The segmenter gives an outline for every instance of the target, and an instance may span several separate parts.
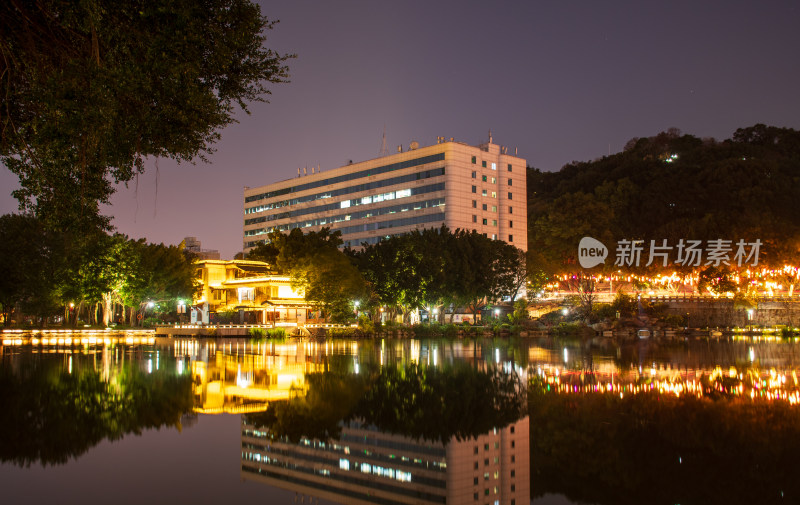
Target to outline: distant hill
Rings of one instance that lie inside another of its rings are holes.
[[[673,244],[680,239],[730,239],[761,240],[763,244],[760,263],[777,267],[796,260],[800,242],[800,131],[757,124],[749,128],[737,129],[732,138],[721,141],[685,135],[673,129],[648,138],[633,138],[622,152],[589,162],[572,162],[557,172],[545,172],[528,167],[528,206],[529,250],[556,270],[569,269],[575,262],[578,241],[584,236],[592,236],[611,246],[621,239],[666,240]]]

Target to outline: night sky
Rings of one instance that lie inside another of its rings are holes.
[[[378,157],[384,127],[390,153],[414,140],[430,146],[439,135],[473,144],[486,141],[490,128],[495,142],[518,150],[530,166],[553,171],[573,160],[589,160],[620,151],[630,138],[654,135],[671,127],[700,137],[729,138],[736,129],[758,123],[800,129],[800,4],[796,1],[588,1],[468,2],[464,1],[394,2],[359,1],[313,2],[295,1],[261,2],[264,15],[281,21],[268,35],[267,45],[278,51],[298,54],[290,63],[291,83],[273,86],[269,104],[253,104],[250,115],[238,114],[240,122],[224,130],[209,163],[177,165],[167,160],[151,161],[147,172],[119,190],[106,210],[119,232],[154,242],[177,243],[185,236],[197,236],[206,248],[221,250],[223,258],[230,258],[242,248],[243,189],[295,177],[299,167],[320,165],[323,170]],[[17,183],[12,173],[0,168],[0,213],[15,211],[17,203],[8,195]]]

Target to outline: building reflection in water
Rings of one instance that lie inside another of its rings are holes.
[[[426,441],[380,431],[373,426],[363,426],[358,420],[341,424],[341,435],[337,440],[323,441],[304,438],[297,444],[283,437],[274,437],[244,419],[242,429],[242,478],[293,491],[301,494],[343,503],[399,505],[412,504],[527,504],[530,500],[529,420],[525,417],[507,426],[466,440],[450,439],[447,443]]]
[[[524,413],[526,372],[505,357],[506,352],[468,342],[420,341],[289,341],[285,342],[205,341],[177,339],[174,343],[175,356],[189,355],[194,382],[195,412],[255,414],[242,416],[242,478],[294,491],[301,495],[343,503],[370,504],[452,503],[521,504],[530,502],[529,423]],[[304,437],[276,432],[259,420],[268,419],[276,405],[306,418],[293,420],[294,426],[318,428],[321,421],[333,425]],[[401,410],[396,416],[421,419],[433,409],[449,426],[430,426],[429,416],[412,426],[399,426],[387,419],[386,408]],[[395,388],[419,392],[408,403],[396,395]],[[460,399],[469,404],[463,416],[451,415],[461,410]],[[331,396],[347,406],[333,405],[325,397]],[[463,391],[453,391],[465,377]],[[475,383],[486,385],[474,394]],[[429,399],[422,398],[430,391],[435,392]],[[373,418],[358,417],[365,412]]]

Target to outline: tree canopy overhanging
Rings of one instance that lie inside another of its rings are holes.
[[[279,54],[265,46],[265,32],[277,23],[262,15],[259,6],[247,0],[89,0],[78,2],[60,0],[11,0],[0,5],[0,161],[19,177],[21,188],[13,193],[24,210],[32,211],[51,224],[108,227],[108,219],[99,214],[99,204],[107,203],[114,190],[113,183],[126,182],[144,170],[147,157],[167,157],[180,161],[204,159],[220,136],[220,129],[232,123],[237,105],[247,112],[247,101],[266,101],[269,83],[288,82],[287,60],[294,55]]]

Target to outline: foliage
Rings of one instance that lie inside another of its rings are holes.
[[[800,160],[800,131],[758,124],[735,132],[732,138],[719,142],[712,139],[701,139],[672,130],[647,138],[633,139],[623,152],[590,162],[574,162],[553,173],[532,169],[528,171],[529,248],[536,257],[536,268],[545,272],[565,273],[579,270],[576,259],[577,245],[582,237],[591,236],[610,246],[618,239],[667,240],[673,245],[681,239],[711,240],[716,239],[759,239],[764,243],[758,264],[780,268],[795,259],[800,248],[800,217],[795,208],[800,196],[800,180],[796,176],[796,168]],[[601,269],[614,270],[612,255]],[[690,272],[693,267],[680,267],[679,274]]]
[[[274,231],[268,235],[268,244],[255,249],[257,257],[273,264],[277,271],[291,276],[292,288],[304,292],[306,300],[324,311],[331,322],[342,323],[350,320],[354,317],[353,301],[365,298],[365,289],[364,280],[349,258],[338,248],[342,243],[340,230],[333,233],[327,228],[305,234],[298,228],[294,228],[287,235]],[[267,249],[271,250],[270,257],[262,256]]]
[[[348,251],[367,282],[379,304],[388,308],[390,316],[401,313],[408,319],[411,312],[419,308],[456,307],[468,307],[475,317],[486,304],[506,297],[515,298],[526,282],[526,266],[525,253],[502,241],[492,240],[474,231],[456,230],[452,232],[445,226],[439,229],[416,230],[410,233],[391,237],[376,244],[367,244],[359,251]],[[444,310],[439,310],[440,318],[444,318]]]
[[[106,325],[123,319],[133,326],[136,320],[136,313],[149,301],[166,303],[170,311],[174,311],[174,299],[191,299],[195,289],[193,257],[180,247],[147,243],[143,240],[132,240],[121,234],[110,235],[90,230],[78,241],[67,233],[48,229],[40,219],[26,215],[11,214],[0,217],[0,251],[4,260],[0,266],[0,302],[5,313],[15,309],[21,313],[36,315],[43,325],[49,316],[63,312],[69,315],[69,323],[74,324],[82,317],[92,324],[101,322]]]
[[[192,409],[191,376],[174,376],[175,366],[163,366],[149,374],[141,371],[136,363],[130,362],[122,366],[113,383],[104,381],[103,373],[90,366],[78,367],[71,373],[64,369],[60,359],[19,358],[18,366],[0,366],[0,427],[7,435],[0,447],[0,461],[9,461],[21,466],[29,466],[32,462],[47,465],[64,464],[71,458],[76,458],[104,439],[117,440],[130,433],[140,434],[144,429],[166,426],[180,427],[180,417]],[[171,360],[170,356],[162,355],[162,360]]]
[[[21,188],[14,193],[22,206],[44,220],[48,227],[77,231],[108,227],[108,219],[99,215],[99,205],[108,202],[116,182],[127,182],[144,170],[146,157],[169,157],[182,162],[203,159],[220,136],[219,131],[233,122],[236,105],[245,110],[247,101],[266,101],[267,84],[287,81],[287,55],[280,55],[265,47],[265,31],[274,25],[249,0],[211,0],[200,3],[190,0],[143,2],[128,0],[92,0],[68,2],[21,0],[3,3],[0,9],[1,52],[0,65],[0,95],[4,96],[0,116],[0,161],[19,177]]]
[[[632,296],[620,291],[617,294],[611,306],[615,313],[618,311],[621,317],[632,317],[638,314],[638,304],[637,299]]]

